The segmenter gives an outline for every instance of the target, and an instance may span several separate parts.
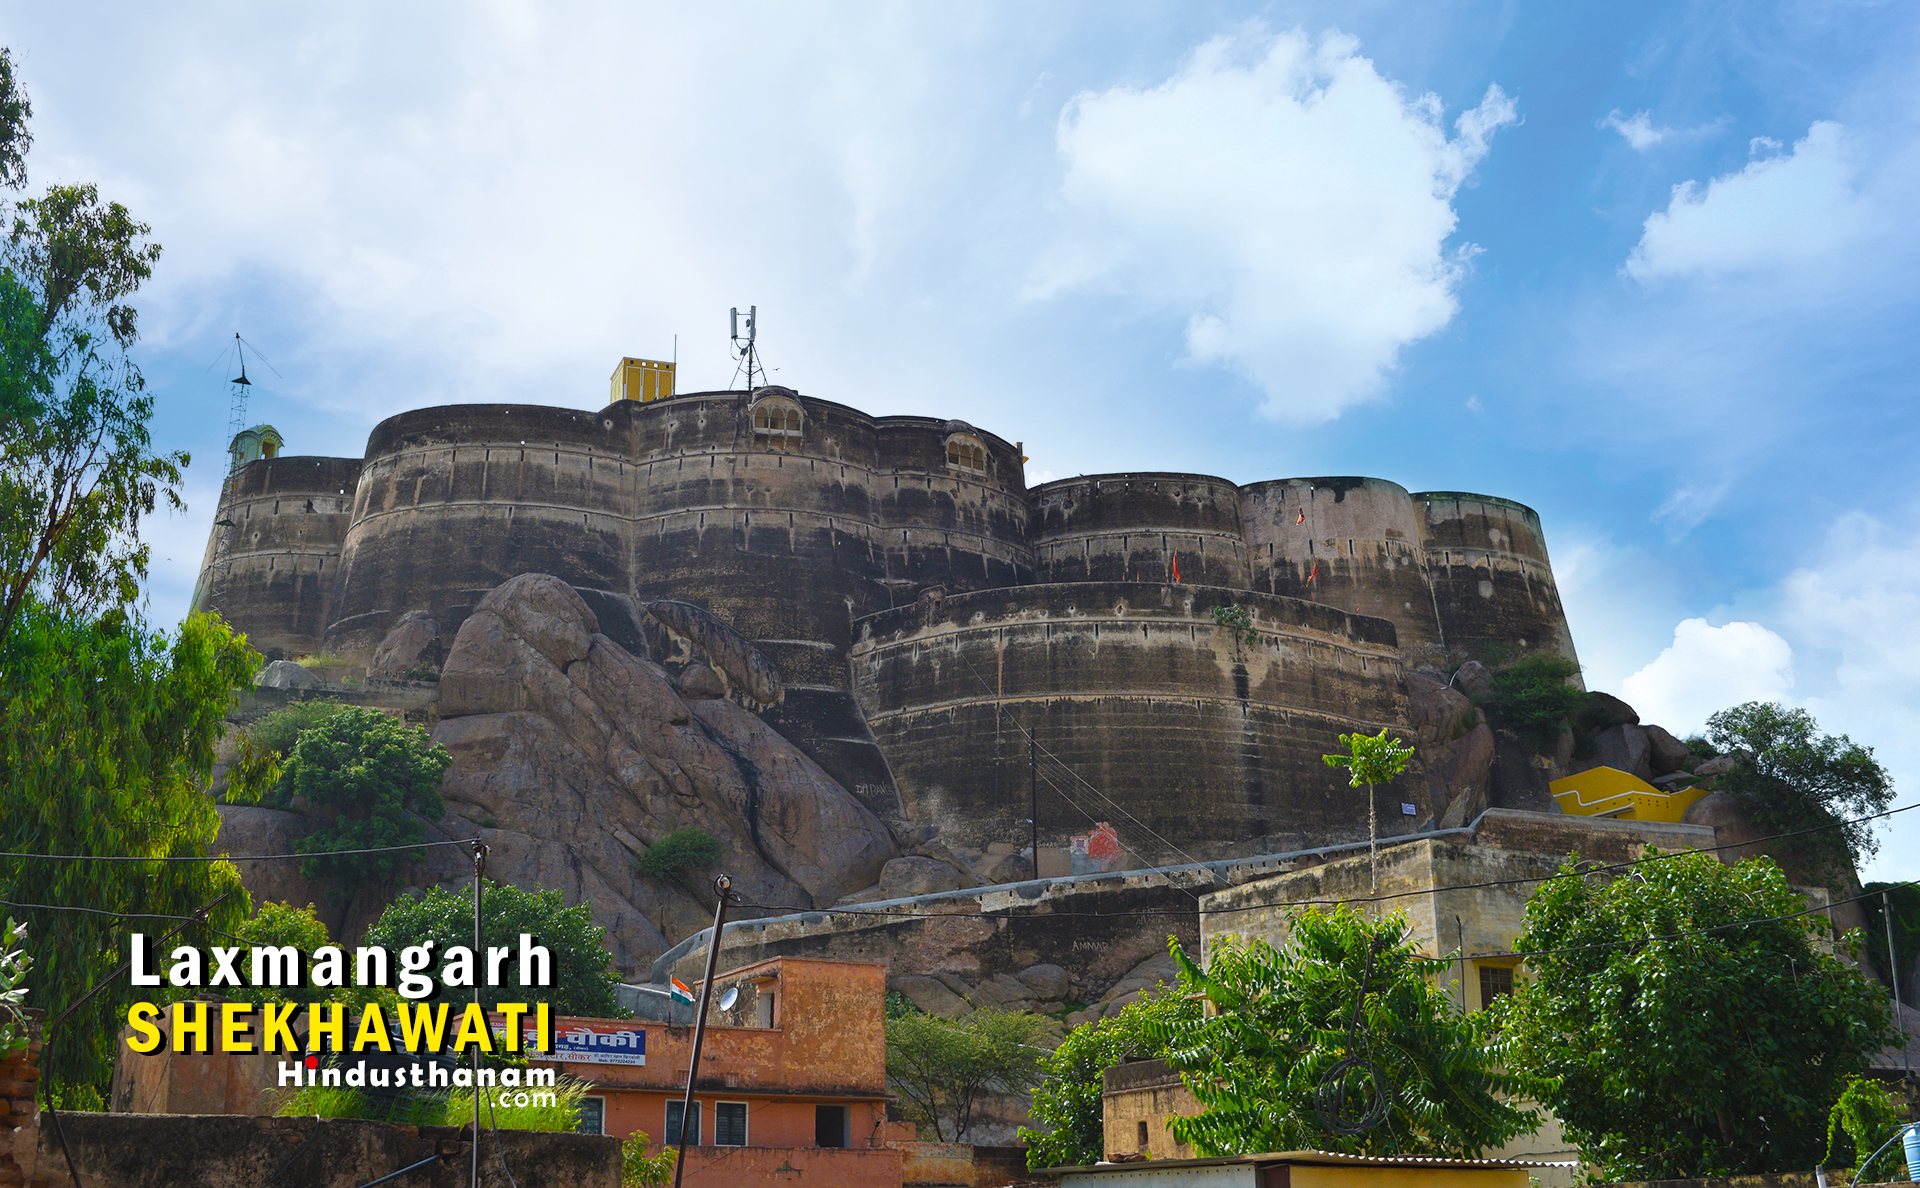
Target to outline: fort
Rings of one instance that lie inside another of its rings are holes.
[[[1456,492],[1411,492],[1383,478],[1302,477],[1250,483],[1182,472],[1087,475],[1027,487],[1022,446],[957,420],[875,415],[778,387],[618,399],[599,412],[538,405],[456,405],[403,412],[377,425],[361,459],[285,455],[267,426],[240,436],[195,601],[218,611],[270,659],[319,657],[381,676],[432,673],[483,596],[522,572],[558,576],[591,607],[603,632],[639,656],[648,649],[645,607],[666,600],[694,605],[735,630],[779,669],[778,698],[750,706],[901,837],[931,827],[955,845],[1024,841],[1031,812],[1044,847],[1064,848],[1095,819],[1118,821],[1131,855],[1145,862],[1263,852],[1364,836],[1364,809],[1320,758],[1344,732],[1416,728],[1409,672],[1447,673],[1461,662],[1538,650],[1575,658],[1538,514],[1504,497]],[[1409,781],[1388,833],[1429,828],[1442,813],[1433,779]],[[1543,786],[1523,805],[1546,809]]]

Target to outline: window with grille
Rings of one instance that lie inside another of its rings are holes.
[[[963,435],[955,435],[946,440],[946,459],[949,466],[976,473],[985,473],[987,469],[987,453],[983,443]]]
[[[575,1129],[578,1133],[599,1135],[604,1133],[604,1115],[605,1099],[601,1097],[583,1097],[580,1102],[578,1120]]]
[[[669,1101],[666,1106],[664,1143],[669,1146],[677,1146],[681,1144],[682,1115],[684,1101]],[[694,1102],[686,1142],[688,1146],[696,1146],[700,1145],[700,1103]]]
[[[1480,990],[1480,1001],[1482,1008],[1489,1006],[1497,997],[1513,994],[1513,971],[1512,967],[1483,965],[1479,968]]]
[[[799,405],[783,398],[769,397],[755,404],[752,411],[752,420],[754,433],[780,436],[799,437],[802,431],[803,415]]]
[[[714,1105],[714,1146],[747,1146],[747,1119],[748,1111],[746,1103],[722,1102]]]

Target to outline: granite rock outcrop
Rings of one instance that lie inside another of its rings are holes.
[[[589,902],[623,971],[638,970],[676,939],[702,926],[713,902],[701,879],[665,882],[637,874],[634,860],[649,845],[681,828],[702,828],[720,842],[736,891],[751,903],[800,908],[826,904],[874,882],[899,849],[887,827],[789,741],[735,701],[681,691],[663,666],[633,655],[600,631],[596,615],[574,589],[552,576],[525,573],[492,590],[463,622],[441,669],[438,740],[454,758],[442,788],[449,816],[436,830],[448,836],[478,836],[490,846],[489,876],[519,885],[559,888],[569,902]],[[669,611],[671,629],[689,641],[691,661],[727,678],[755,702],[778,693],[777,672],[762,655],[690,606]]]

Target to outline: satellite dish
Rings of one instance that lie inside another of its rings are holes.
[[[723,1011],[732,1010],[739,998],[739,989],[737,985],[728,987],[723,993],[719,1002],[719,1009]]]

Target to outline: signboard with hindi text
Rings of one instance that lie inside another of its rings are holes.
[[[554,1031],[554,1050],[551,1056],[533,1053],[538,1041],[536,1031],[526,1031],[527,1051],[537,1059],[580,1063],[646,1065],[646,1031],[635,1027],[574,1025],[570,1027],[556,1027]]]

